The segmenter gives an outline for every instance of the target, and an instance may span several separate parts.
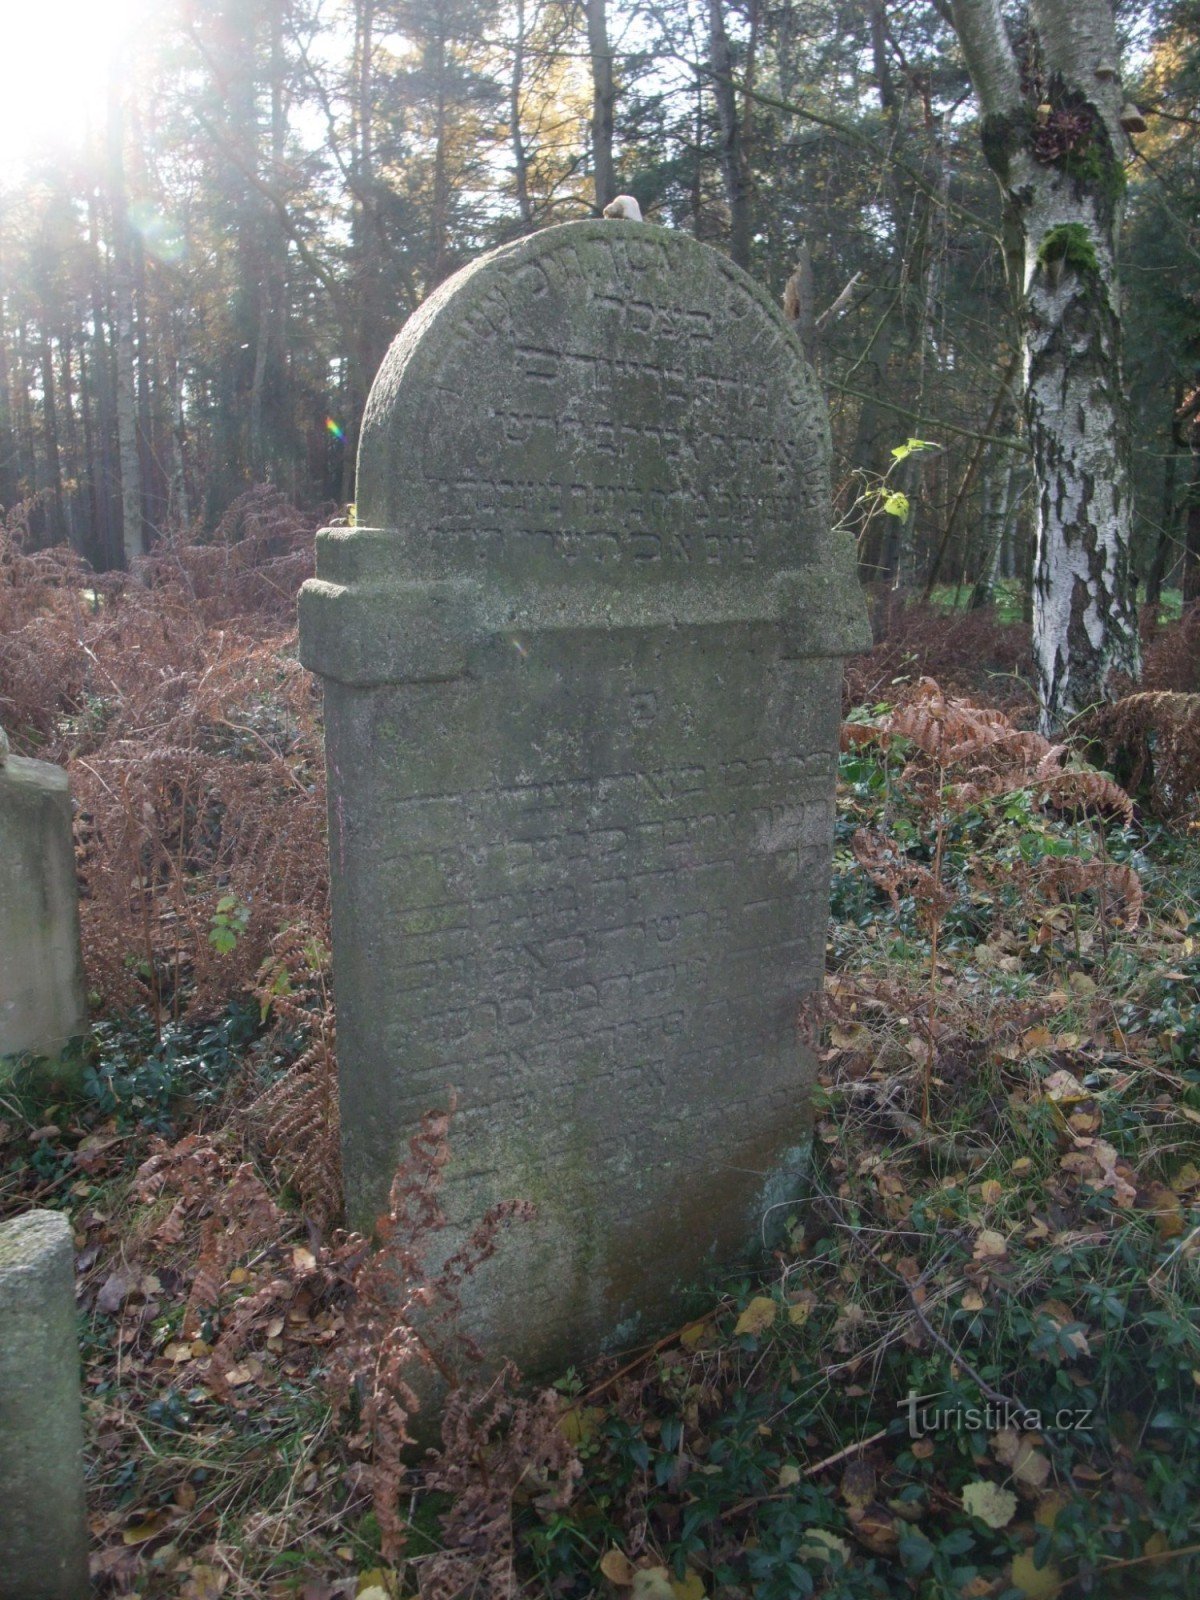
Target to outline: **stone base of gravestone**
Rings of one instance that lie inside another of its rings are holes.
[[[300,609],[302,659],[324,679],[334,945],[345,1185],[351,1221],[370,1227],[422,1113],[459,1092],[443,1195],[457,1240],[499,1199],[527,1198],[538,1210],[464,1286],[465,1323],[487,1348],[537,1372],[585,1359],[673,1315],[673,1291],[758,1248],[797,1191],[808,1153],[811,1061],[796,1033],[802,1000],[822,983],[843,655],[869,642],[851,543],[831,535],[826,408],[793,333],[765,294],[725,258],[682,234],[621,220],[566,224],[490,254],[440,287],[393,344],[368,399],[359,460],[357,527],[323,531]]]
[[[73,1239],[68,1221],[58,1212],[34,1211],[0,1225],[0,1600],[82,1600],[89,1594],[79,1362],[76,1331]]]
[[[39,1057],[39,1071],[52,1078],[71,1077],[79,1070],[71,1045],[87,1033],[87,1017],[67,773],[55,765],[10,755],[0,734],[0,1078],[9,1074],[20,1057]]]

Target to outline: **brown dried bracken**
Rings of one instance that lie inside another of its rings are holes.
[[[1128,786],[1138,792],[1145,791],[1151,808],[1162,817],[1184,817],[1195,811],[1200,793],[1200,694],[1160,690],[1139,692],[1097,710],[1088,721],[1087,732],[1101,742],[1110,761],[1129,771]]]

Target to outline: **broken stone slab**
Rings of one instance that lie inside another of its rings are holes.
[[[69,1223],[61,1213],[36,1209],[0,1225],[0,1600],[83,1600],[89,1592],[79,1360],[76,1329],[73,1239]]]
[[[0,1080],[9,1075],[21,1057],[37,1057],[39,1075],[54,1080],[78,1077],[77,1044],[87,1033],[87,1006],[82,958],[68,776],[59,766],[10,754],[6,737],[0,744]]]

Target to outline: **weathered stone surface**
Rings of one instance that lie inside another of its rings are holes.
[[[754,1242],[772,1205],[792,1195],[807,1155],[809,1062],[797,1042],[797,1009],[823,970],[842,655],[867,641],[851,550],[830,538],[826,411],[789,327],[745,274],[689,237],[626,221],[558,227],[491,254],[446,283],[400,333],[376,379],[363,424],[356,527],[318,536],[318,575],[301,593],[302,658],[325,679],[335,957],[346,1189],[353,1221],[370,1224],[421,1113],[459,1090],[447,1207],[462,1228],[499,1197],[531,1198],[540,1212],[467,1287],[475,1331],[532,1368],[581,1357],[668,1312],[670,1290]]]
[[[7,740],[0,750],[0,1076],[13,1057],[27,1052],[47,1059],[52,1074],[73,1070],[63,1054],[68,1044],[87,1032],[86,1001],[81,953],[68,778],[60,767],[7,754]]]
[[[0,1225],[0,1600],[82,1600],[89,1592],[83,1470],[80,1371],[76,1334],[72,1235],[67,1218],[55,1211],[33,1211]]]

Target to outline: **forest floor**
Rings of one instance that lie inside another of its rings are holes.
[[[849,671],[825,999],[806,1019],[818,1064],[812,1187],[772,1260],[698,1284],[654,1345],[532,1390],[510,1371],[484,1382],[450,1329],[444,1348],[467,1373],[437,1452],[398,1449],[412,1341],[384,1325],[390,1301],[382,1250],[337,1233],[332,1023],[319,843],[324,809],[317,703],[295,659],[288,612],[310,530],[260,498],[234,549],[173,549],[144,593],[110,584],[87,605],[71,565],[0,548],[0,708],[17,749],[67,762],[77,797],[85,946],[97,1020],[79,1091],[50,1096],[20,1081],[0,1091],[0,1215],[40,1205],[64,1209],[75,1229],[94,1579],[101,1596],[489,1596],[970,1597],[1200,1593],[1200,836],[1195,821],[1197,730],[1194,627],[1161,634],[1151,653],[1152,699],[1092,728],[1087,754],[1111,761],[1125,786],[1030,733],[1020,629],[917,612]],[[436,1182],[454,1120],[432,1116],[396,1193],[392,1240],[415,1276],[437,1227]],[[431,1270],[421,1285],[452,1311],[453,1293]]]

